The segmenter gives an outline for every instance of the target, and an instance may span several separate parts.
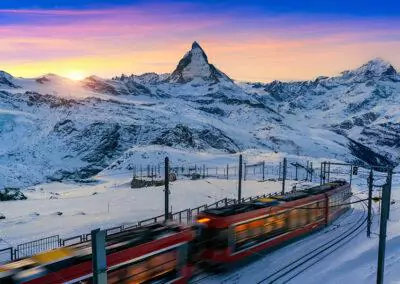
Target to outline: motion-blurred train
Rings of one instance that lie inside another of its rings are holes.
[[[106,245],[108,283],[188,283],[199,263],[215,266],[227,266],[239,263],[258,252],[271,250],[302,237],[328,225],[350,208],[351,187],[346,181],[337,181],[289,193],[284,195],[258,199],[248,203],[242,203],[203,211],[196,218],[195,224],[191,226],[183,226],[167,222],[133,229],[107,236]],[[86,242],[45,252],[0,266],[0,284],[16,283],[43,284],[68,283],[93,283],[91,242]]]

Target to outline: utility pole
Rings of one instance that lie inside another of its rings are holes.
[[[386,238],[387,222],[390,203],[389,196],[389,185],[386,183],[382,188],[382,205],[380,223],[379,246],[378,256],[377,279],[377,284],[383,284],[384,272],[385,256]]]
[[[323,162],[321,162],[320,167],[320,184],[321,186],[323,184],[322,179],[323,181],[322,175],[323,177]]]
[[[371,168],[368,179],[368,208],[367,227],[367,237],[370,237],[372,220],[372,199],[373,181],[373,169]]]
[[[352,181],[353,171],[353,165],[351,165],[350,174],[350,187],[352,185]]]
[[[330,168],[331,164],[332,163],[328,162],[328,168],[327,181],[330,182]]]
[[[165,157],[165,187],[164,191],[165,199],[165,220],[166,222],[169,218],[169,193],[170,195],[169,188],[169,158],[167,157]]]
[[[240,154],[239,157],[239,170],[238,177],[239,175],[238,188],[238,203],[241,203],[241,198],[242,182],[242,154]]]
[[[287,171],[287,160],[285,157],[283,160],[283,165],[282,180],[282,196],[285,192],[285,183]]]
[[[389,192],[388,195],[388,200],[389,204],[387,216],[387,219],[389,219],[390,211],[391,195],[392,178],[392,174],[393,170],[391,169],[389,169],[387,178],[387,182],[386,182],[388,185],[389,190],[387,191]]]
[[[306,180],[308,180],[308,179],[309,171],[308,173],[309,167],[309,161],[307,161],[306,168]],[[296,181],[297,179],[297,166],[296,168]]]
[[[264,182],[265,178],[265,161],[263,161],[262,164],[262,179]]]
[[[99,229],[91,230],[92,259],[93,281],[94,284],[107,284],[107,274],[106,251],[106,232]]]

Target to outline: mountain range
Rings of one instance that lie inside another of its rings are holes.
[[[48,74],[32,79],[17,78],[0,70],[0,188],[26,186],[51,180],[87,178],[105,169],[126,170],[148,158],[161,153],[185,153],[232,154],[245,151],[281,152],[288,154],[321,158],[331,158],[363,164],[396,166],[400,161],[400,75],[391,64],[381,59],[374,59],[353,70],[345,71],[334,77],[321,76],[313,80],[287,82],[275,81],[268,83],[241,82],[235,81],[208,61],[207,55],[198,43],[194,42],[191,48],[179,62],[174,71],[169,74],[146,73],[141,75],[123,75],[109,79],[91,76],[81,81],[75,81],[53,74]]]

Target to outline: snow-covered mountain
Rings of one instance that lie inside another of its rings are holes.
[[[326,157],[377,164],[399,163],[400,159],[400,111],[400,76],[391,64],[379,59],[375,59],[354,70],[345,72],[335,77],[319,77],[313,81],[258,83],[236,83],[208,62],[206,54],[196,41],[171,74],[148,73],[141,75],[123,75],[109,80],[93,76],[79,82],[51,74],[32,79],[16,78],[5,72],[0,72],[0,188],[6,186],[22,186],[47,180],[88,177],[108,167],[117,170],[129,169],[140,161],[164,151],[187,153],[201,153],[230,154],[251,149],[317,157]]]
[[[174,83],[200,82],[213,83],[218,83],[222,81],[227,82],[233,82],[230,78],[211,64],[208,61],[207,56],[201,47],[197,42],[194,42],[190,51],[187,52],[184,57],[180,60],[178,65],[172,73],[166,80],[167,82]]]

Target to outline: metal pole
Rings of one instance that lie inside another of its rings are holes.
[[[327,181],[330,182],[330,170],[331,162],[328,162],[328,170]]]
[[[387,219],[389,219],[390,211],[391,195],[392,178],[392,169],[389,169],[387,178],[387,182],[386,182],[388,185],[389,190],[388,191],[388,204],[389,204],[388,206]]]
[[[91,230],[92,259],[93,281],[94,284],[107,284],[107,274],[106,251],[106,231],[99,231],[101,229]]]
[[[322,185],[322,180],[323,166],[323,162],[321,162],[320,167],[320,185]]]
[[[310,162],[310,180],[312,183],[313,179],[313,164],[314,163]]]
[[[169,180],[169,158],[167,157],[165,157],[165,187],[164,191],[165,201],[165,220],[166,222],[169,218]]]
[[[244,181],[246,181],[247,169],[246,163],[244,163]]]
[[[371,168],[368,180],[368,208],[367,227],[367,237],[370,237],[372,220],[372,199],[373,181],[373,171]]]
[[[242,182],[242,154],[240,154],[239,157],[239,172],[238,176],[239,174],[238,189],[238,203],[241,203],[241,198]]]
[[[298,166],[296,163],[295,168],[295,179],[297,182],[298,178]]]
[[[283,160],[283,166],[282,181],[282,196],[285,192],[285,184],[286,176],[287,164],[287,160],[285,157]]]
[[[281,172],[282,162],[279,162],[279,169],[278,176],[278,180],[281,179]]]
[[[227,164],[226,169],[226,178],[228,181],[229,177],[229,164]]]
[[[205,168],[205,164],[203,164],[203,180],[205,178],[206,172]]]
[[[262,179],[264,182],[265,178],[265,161],[263,161],[262,166]]]
[[[382,188],[382,206],[380,222],[379,246],[378,256],[377,279],[377,284],[383,284],[384,270],[385,258],[386,236],[387,225],[388,207],[390,206],[389,193],[389,189],[388,184],[385,184]]]
[[[349,181],[350,187],[352,185],[352,181],[353,169],[353,165],[351,165],[350,174],[350,183]]]
[[[309,165],[309,161],[307,161],[306,168],[306,180],[308,180],[309,172],[308,173]],[[296,181],[297,179],[297,166],[296,168]]]

